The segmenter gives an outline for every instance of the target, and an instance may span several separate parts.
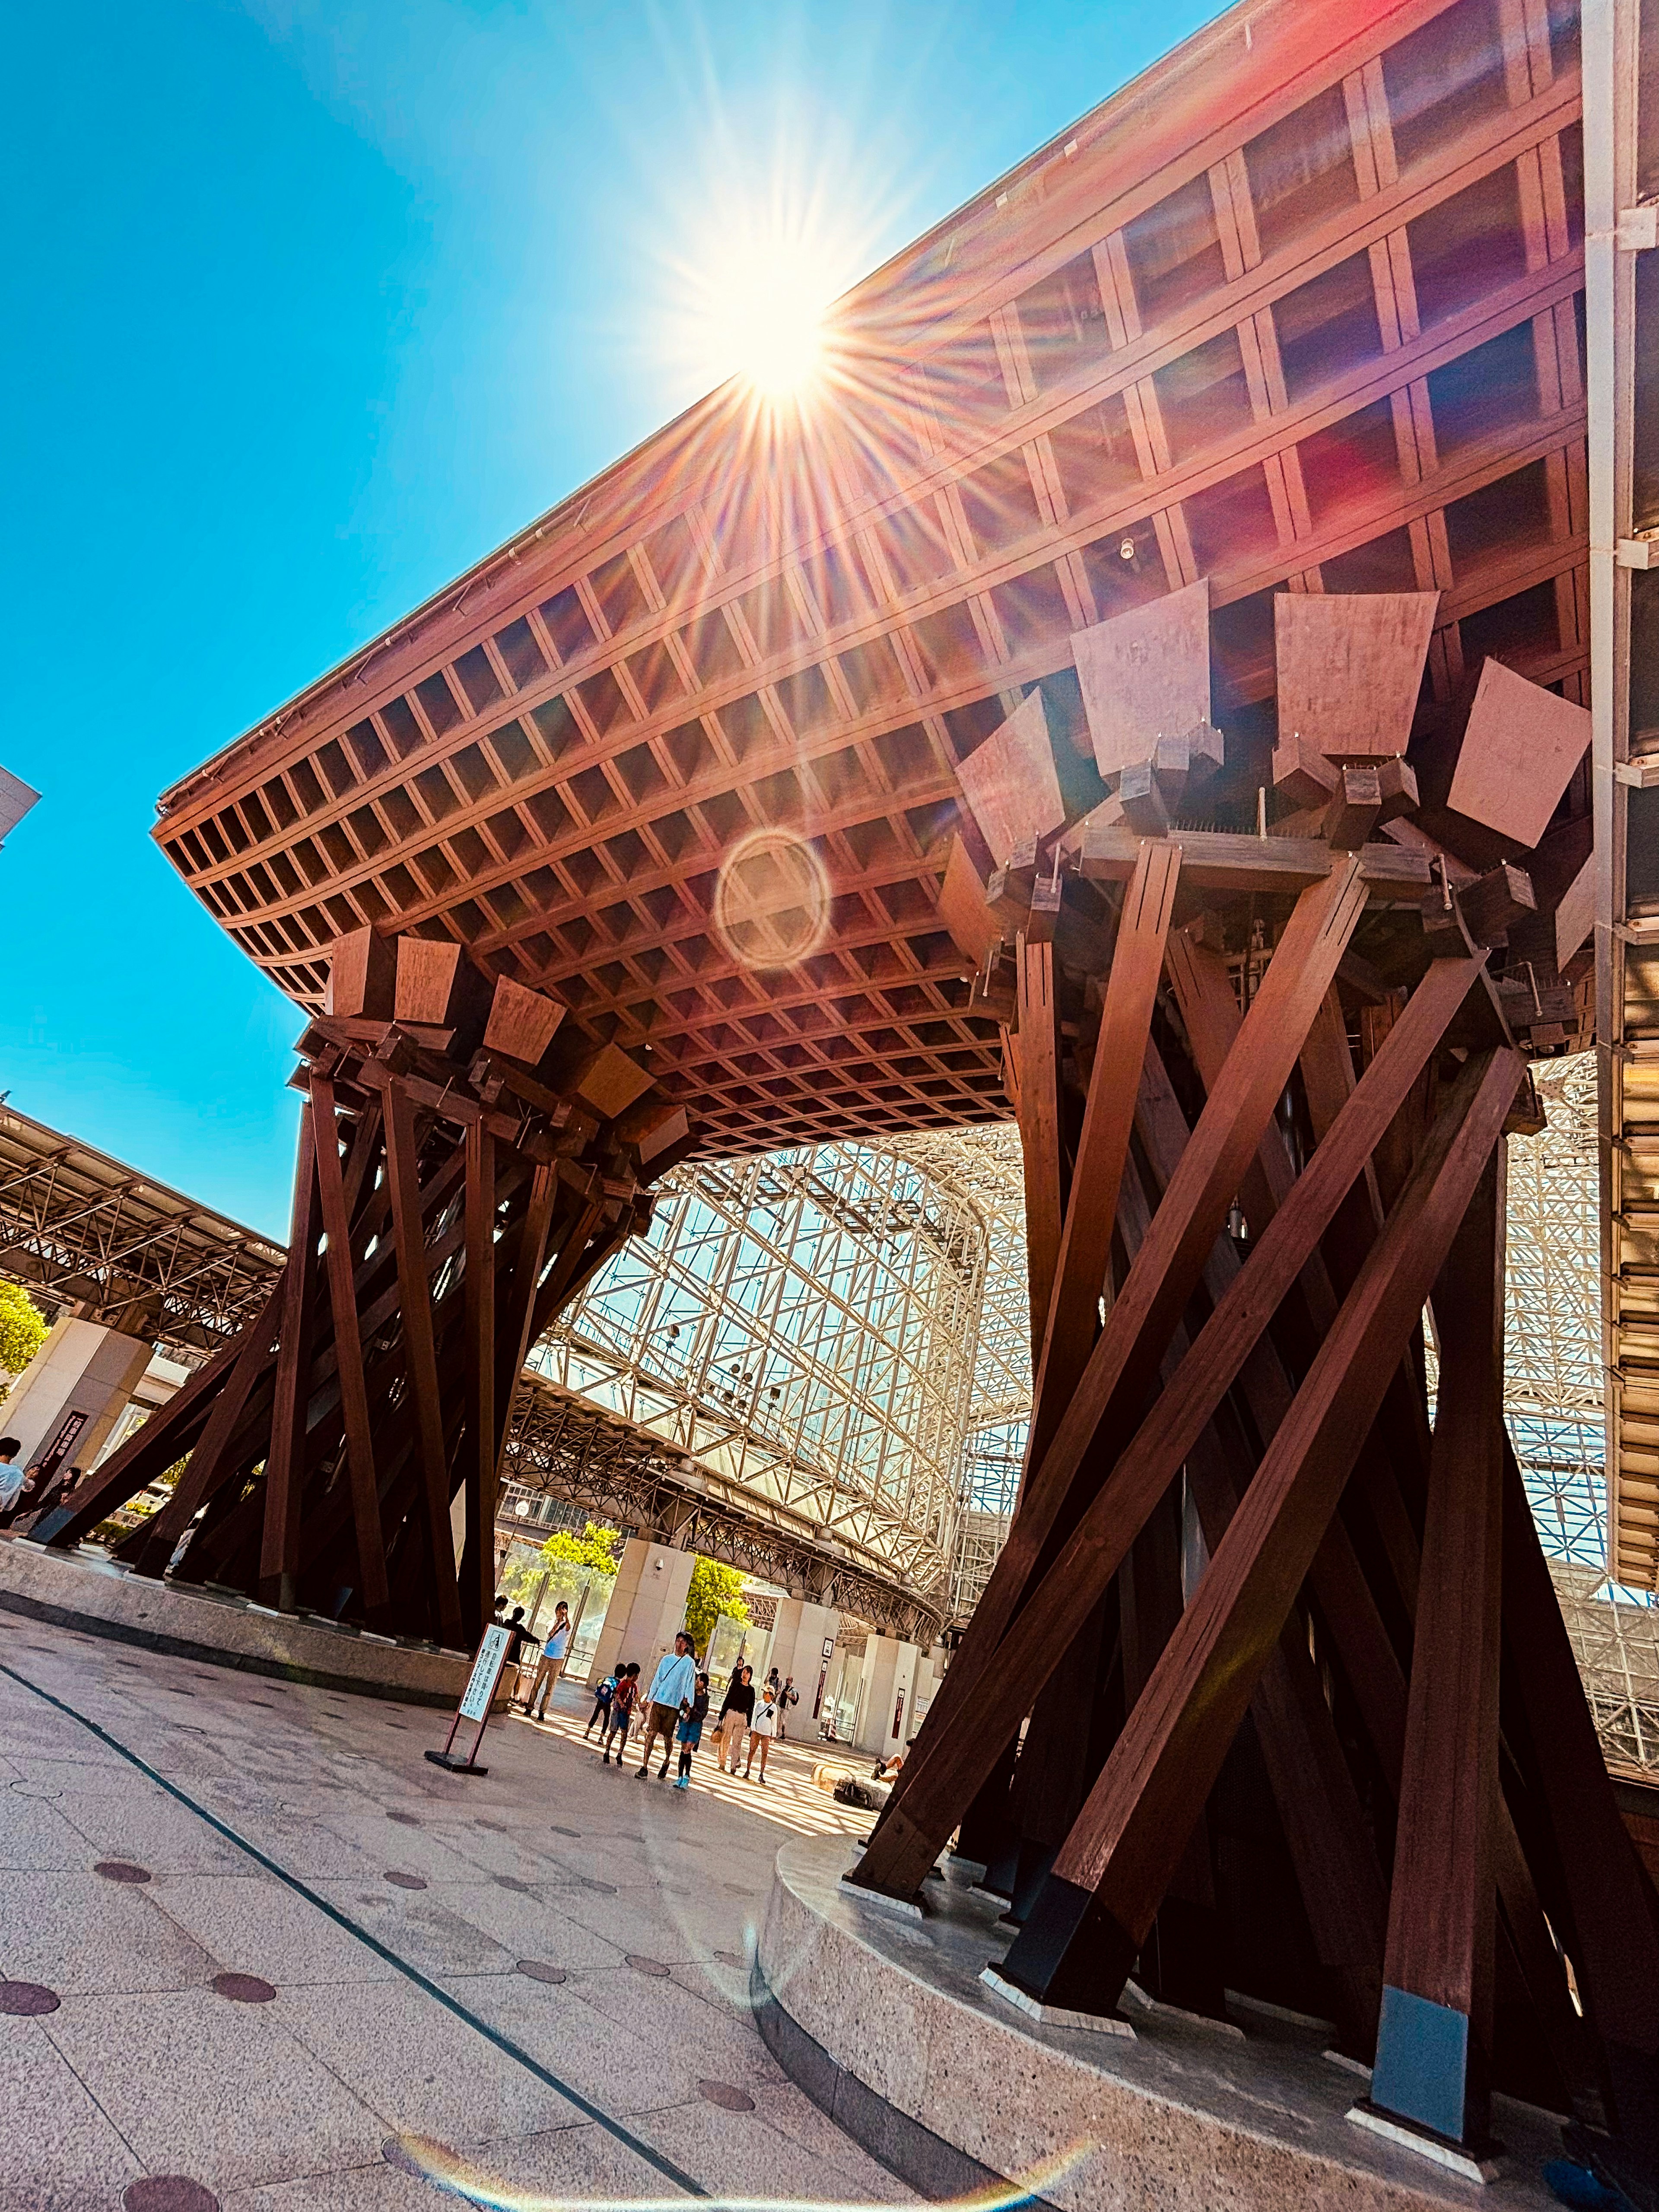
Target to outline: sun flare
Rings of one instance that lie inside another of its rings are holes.
[[[837,285],[835,276],[805,241],[739,237],[721,250],[705,279],[702,319],[710,372],[719,379],[738,374],[762,396],[773,400],[803,396],[820,375],[824,363],[826,312]]]

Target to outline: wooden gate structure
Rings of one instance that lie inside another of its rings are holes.
[[[782,408],[726,386],[166,795],[157,837],[196,895],[308,1014],[292,1257],[267,1313],[67,1509],[53,1540],[67,1544],[147,1474],[189,1454],[173,1504],[132,1549],[148,1572],[199,1509],[188,1573],[454,1638],[477,1626],[503,1419],[525,1343],[644,1212],[664,1160],[1017,1114],[1024,1153],[1036,1399],[1012,1531],[854,1881],[911,1900],[953,1837],[1018,1926],[999,1986],[1043,2017],[1105,2019],[1133,1976],[1155,2000],[1216,2014],[1226,1989],[1334,2022],[1343,2051],[1374,2063],[1372,2114],[1467,2157],[1483,2149],[1495,2086],[1552,2103],[1638,2204],[1659,2203],[1659,1902],[1619,1819],[1501,1418],[1505,1130],[1534,1122],[1528,1059],[1571,1048],[1590,1021],[1591,840],[1579,19],[1572,0],[1255,0],[1217,22],[860,286],[836,310],[819,389]],[[1620,1474],[1623,1558],[1651,1558],[1659,1492],[1638,1454]],[[1626,1038],[1659,1034],[1654,1003],[1623,1009]]]

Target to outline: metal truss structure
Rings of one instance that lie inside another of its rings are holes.
[[[285,1261],[283,1248],[73,1138],[8,1109],[0,1112],[0,1273],[79,1308],[87,1317],[152,1340],[191,1364],[230,1343],[260,1309]]]
[[[1011,1245],[999,1215],[1018,1137],[987,1132],[988,1152],[962,1135],[803,1148],[738,1162],[687,1164],[663,1179],[649,1235],[624,1247],[532,1354],[532,1369],[696,1464],[701,1480],[729,1487],[811,1531],[910,1592],[937,1623],[947,1612],[964,1444],[975,1413],[988,1277]]]

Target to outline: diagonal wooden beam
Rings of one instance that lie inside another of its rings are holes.
[[[973,1697],[938,1728],[925,1728],[904,1769],[915,1776],[902,1801],[896,1792],[857,1869],[856,1883],[904,1897],[912,1894],[1035,1695],[1060,1659],[1241,1369],[1468,991],[1480,963],[1436,963],[1311,1162],[1015,1620],[1010,1631],[1008,1663],[984,1672]],[[1130,1271],[1130,1283],[1179,1182],[1184,1152]]]
[[[299,1557],[301,1489],[312,1346],[316,1245],[320,1233],[313,1111],[308,1103],[302,1108],[279,1340],[270,1448],[266,1459],[258,1589],[264,1602],[292,1610]]]
[[[1179,846],[1151,839],[1144,844],[1121,909],[1036,1370],[1028,1454],[1029,1464],[1039,1465],[1085,1368],[1099,1331],[1098,1304],[1106,1273],[1121,1180],[1133,1123],[1136,1093],[1162,971],[1181,858]]]
[[[462,1626],[450,1513],[447,1458],[423,1237],[412,1103],[402,1085],[392,1079],[383,1091],[388,1174],[407,1380],[414,1402],[418,1431],[425,1530],[437,1618],[444,1642],[459,1644]]]
[[[240,1462],[232,1460],[228,1449],[252,1388],[270,1355],[284,1302],[288,1272],[297,1264],[291,1255],[257,1319],[246,1328],[228,1374],[214,1400],[209,1417],[171,1498],[143,1528],[141,1545],[132,1559],[132,1572],[161,1578],[179,1540],[193,1522],[200,1509]]]
[[[1245,1167],[1255,1153],[1365,903],[1365,885],[1352,857],[1299,896],[1224,1073],[1211,1096],[1048,1451],[1038,1466],[1028,1462],[1015,1518],[963,1642],[918,1737],[919,1753],[971,1702],[1056,1531],[1064,1537],[1066,1503],[1101,1435],[1133,1427],[1153,1387],[1164,1350],[1220,1231]],[[878,1837],[902,1805],[923,1761],[907,1759],[875,1832]]]
[[[1018,1119],[1022,1141],[1027,1232],[1027,1260],[1034,1368],[1040,1359],[1060,1255],[1062,1222],[1066,1208],[1059,1068],[1059,1018],[1052,944],[1034,942],[1021,935],[1017,946],[1019,1024],[1017,1049],[1018,1073]]]
[[[1466,1065],[1382,1232],[1319,1352],[1148,1688],[1130,1718],[1001,1971],[1006,1979],[1046,2003],[1100,2011],[1115,2004],[1188,1834],[1218,1771],[1331,1519],[1358,1449],[1501,1131],[1522,1069],[1519,1054],[1510,1049],[1478,1054]]]
[[[1441,1363],[1396,1834],[1381,2015],[1370,2102],[1378,2109],[1465,2145],[1484,2146],[1489,2130],[1495,1935],[1493,1830],[1498,1814],[1504,1292],[1504,1173],[1501,1146],[1480,1179],[1434,1291]]]
[[[481,1121],[466,1128],[464,1415],[463,1471],[465,1500],[465,1528],[462,1565],[462,1628],[467,1646],[474,1645],[491,1616],[495,1570],[493,1534],[499,1457],[495,1398],[496,1280],[495,1276],[495,1139]]]
[[[351,1196],[342,1172],[337,1102],[332,1081],[313,1074],[310,1095],[315,1121],[317,1170],[325,1250],[362,1601],[370,1618],[378,1620],[388,1603],[389,1591],[370,1414],[352,1262]],[[374,1134],[359,1127],[354,1139],[352,1165],[360,1188]]]

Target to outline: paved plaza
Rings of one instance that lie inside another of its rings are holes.
[[[749,2017],[747,1958],[778,1846],[792,1834],[858,1829],[810,1780],[813,1753],[781,1747],[767,1785],[716,1778],[707,1751],[690,1793],[605,1767],[580,1735],[586,1705],[567,1690],[550,1723],[492,1722],[484,1779],[450,1777],[422,1756],[443,1741],[447,1716],[197,1665],[7,1616],[0,1625],[0,2036],[5,2088],[4,2212],[399,2212],[444,2202],[437,2177],[457,2172],[488,2203],[707,2195],[903,2202],[908,2193],[781,2076]]]

